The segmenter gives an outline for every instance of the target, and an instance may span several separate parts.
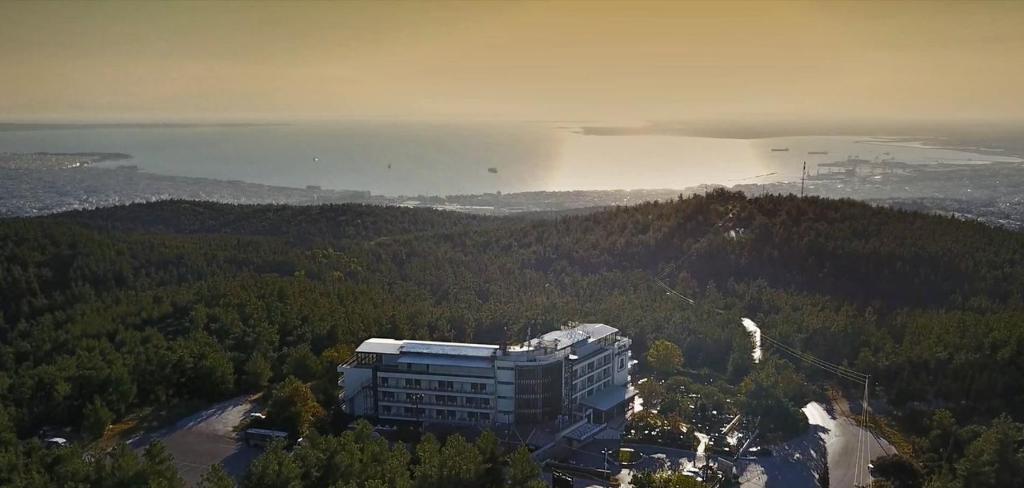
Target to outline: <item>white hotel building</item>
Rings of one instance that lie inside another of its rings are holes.
[[[550,332],[520,345],[507,348],[495,345],[402,340],[371,338],[361,343],[352,359],[338,367],[343,408],[350,414],[383,419],[449,423],[506,424],[535,424],[553,421],[603,423],[630,412],[635,391],[629,385],[630,340],[620,335],[618,329],[602,324],[571,324],[561,330]]]

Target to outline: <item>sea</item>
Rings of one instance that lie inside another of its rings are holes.
[[[170,175],[232,180],[292,187],[318,186],[327,189],[365,190],[389,196],[442,195],[534,191],[684,188],[707,184],[765,183],[799,180],[805,161],[811,174],[819,164],[855,157],[868,160],[890,159],[915,164],[986,163],[996,161],[1021,161],[1014,157],[977,154],[961,150],[933,147],[912,138],[884,136],[812,136],[748,139],[654,135],[588,135],[570,124],[536,123],[416,123],[343,122],[248,125],[152,125],[11,127],[0,130],[0,152],[115,152],[132,154],[133,160],[98,163],[102,166],[135,165],[141,171]]]

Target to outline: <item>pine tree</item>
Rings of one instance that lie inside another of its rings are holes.
[[[143,464],[143,469],[146,474],[149,486],[164,488],[179,488],[184,487],[184,482],[180,477],[174,462],[173,457],[162,443],[158,441],[150,444],[144,451],[142,456]]]
[[[83,435],[90,439],[99,439],[107,430],[114,418],[113,414],[103,403],[97,396],[84,407],[81,429]]]
[[[299,488],[301,484],[301,471],[292,458],[284,450],[282,442],[275,442],[258,458],[250,466],[241,484],[241,488]]]
[[[235,481],[231,478],[220,464],[213,464],[207,472],[203,476],[199,484],[199,488],[235,488]]]
[[[540,479],[541,472],[539,467],[533,460],[528,450],[523,446],[513,451],[509,458],[508,485],[511,488],[540,488],[544,486],[543,482]]]

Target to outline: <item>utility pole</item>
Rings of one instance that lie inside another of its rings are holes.
[[[864,423],[863,428],[869,435],[868,443],[865,447],[866,451],[865,456],[866,458],[865,463],[870,465],[871,459],[871,440],[874,438],[871,432],[869,423],[870,419],[869,408],[870,410],[869,397],[870,374],[868,375],[865,380],[863,416]],[[871,475],[870,470],[867,470],[865,474],[867,478],[867,483],[871,485]]]
[[[801,181],[801,197],[805,196],[804,195],[804,189],[806,173],[806,161],[803,162],[803,167]]]

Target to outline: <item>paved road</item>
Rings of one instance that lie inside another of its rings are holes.
[[[827,457],[831,488],[853,488],[859,473],[865,485],[869,478],[866,467],[870,460],[882,454],[896,452],[890,445],[882,439],[875,439],[870,432],[862,429],[849,419],[831,414],[820,404],[812,402],[802,409],[810,424],[810,432],[774,449],[774,456],[750,461],[741,461],[739,468],[741,472],[741,487],[746,488],[812,488],[817,486],[816,477]],[[870,447],[864,451],[869,457],[857,459],[858,439],[863,431],[863,443]]]
[[[812,426],[820,426],[828,431],[823,436],[828,454],[830,485],[835,488],[853,487],[858,475],[862,484],[867,484],[870,479],[867,469],[867,464],[876,457],[889,453],[894,453],[895,449],[883,439],[874,437],[868,430],[863,429],[849,418],[837,416],[828,412],[819,403],[812,403],[804,408],[804,412]],[[861,440],[866,447],[861,450],[861,456],[858,460],[858,436],[863,435]]]
[[[243,474],[252,460],[260,454],[260,450],[248,447],[240,442],[233,430],[254,408],[250,397],[239,397],[213,406],[183,419],[172,426],[153,433],[143,435],[130,440],[129,445],[136,449],[143,449],[154,440],[161,441],[173,455],[180,474],[189,486],[195,486],[212,464],[219,463],[231,474],[237,478]]]

